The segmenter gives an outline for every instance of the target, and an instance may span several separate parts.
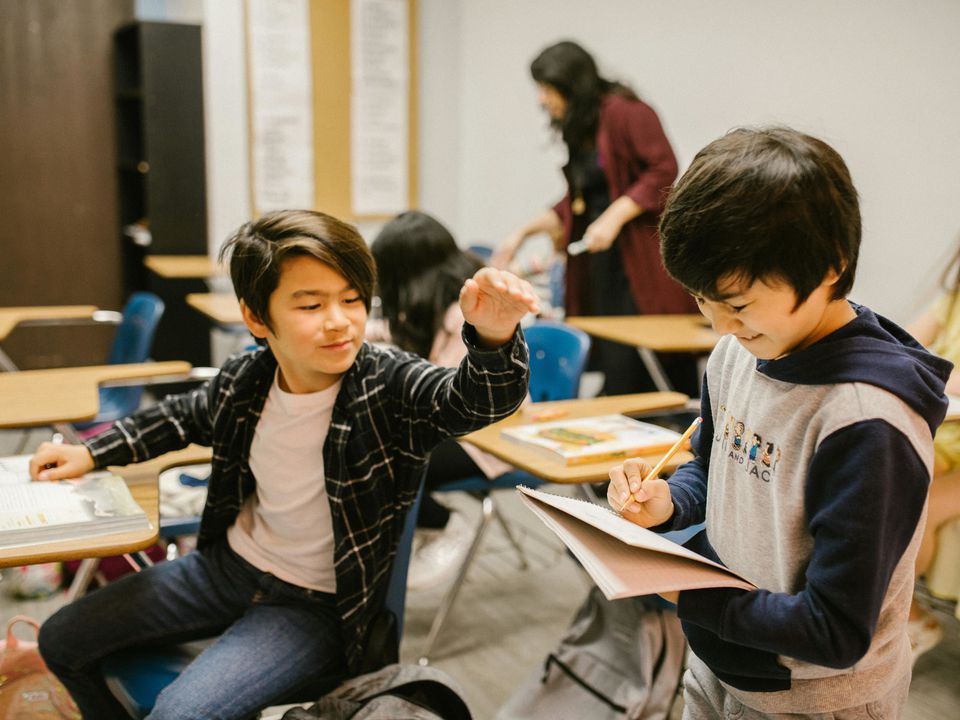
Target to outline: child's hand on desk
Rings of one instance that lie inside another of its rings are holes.
[[[674,509],[667,481],[657,477],[643,482],[643,478],[653,469],[650,465],[637,459],[631,459],[609,470],[610,481],[607,493],[608,503],[625,518],[643,527],[652,527],[667,521],[673,515]]]
[[[460,293],[459,304],[465,320],[476,328],[478,337],[482,344],[491,348],[498,347],[512,338],[518,323],[527,312],[537,313],[540,309],[537,297],[528,283],[509,272],[487,267],[480,270],[464,283]]]
[[[78,477],[94,469],[94,463],[90,452],[86,446],[61,444],[50,442],[44,442],[39,447],[30,461],[30,475],[34,480],[47,481],[52,481]]]

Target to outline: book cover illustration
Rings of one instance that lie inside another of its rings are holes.
[[[667,451],[681,435],[672,430],[621,415],[607,415],[594,417],[521,425],[503,429],[500,436],[505,439],[523,444],[556,461],[569,465],[574,465],[660,453]]]
[[[123,479],[108,473],[92,473],[78,479],[56,482],[34,482],[30,480],[28,468],[29,456],[0,458],[0,544],[8,547],[152,528],[148,518],[134,499]]]

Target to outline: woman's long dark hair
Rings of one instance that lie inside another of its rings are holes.
[[[480,261],[459,248],[450,232],[438,221],[428,214],[418,211],[410,211],[401,214],[386,224],[372,243],[371,248],[377,267],[378,292],[393,341],[397,346],[425,358],[429,356],[435,335],[442,325],[447,308],[457,300],[463,283],[484,265]]]
[[[600,104],[603,96],[611,93],[637,100],[636,94],[624,84],[602,78],[599,74],[594,58],[583,48],[573,41],[561,41],[544,49],[531,63],[530,70],[535,81],[553,87],[563,96],[567,103],[567,109],[563,119],[551,121],[572,154],[593,145],[598,127]]]

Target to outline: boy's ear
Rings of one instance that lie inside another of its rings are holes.
[[[265,339],[269,333],[269,329],[253,312],[242,299],[239,302],[242,317],[244,323],[252,335],[257,338]]]
[[[841,267],[839,271],[830,266],[821,284],[832,286],[837,282],[844,271],[846,267]]]

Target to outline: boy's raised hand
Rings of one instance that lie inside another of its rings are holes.
[[[29,469],[31,477],[35,480],[46,481],[60,480],[78,477],[94,469],[94,462],[88,448],[83,445],[60,444],[49,442],[44,442],[39,447],[30,461]]]
[[[471,278],[466,280],[460,292],[459,303],[465,320],[476,328],[479,341],[488,348],[498,347],[510,339],[522,317],[529,312],[537,313],[540,309],[537,297],[529,283],[504,270],[487,267],[481,269]]]
[[[609,470],[610,481],[607,492],[608,503],[625,518],[643,527],[652,527],[666,522],[673,514],[674,508],[667,482],[660,478],[654,478],[644,482],[643,478],[653,469],[650,465],[637,459],[631,459]]]

